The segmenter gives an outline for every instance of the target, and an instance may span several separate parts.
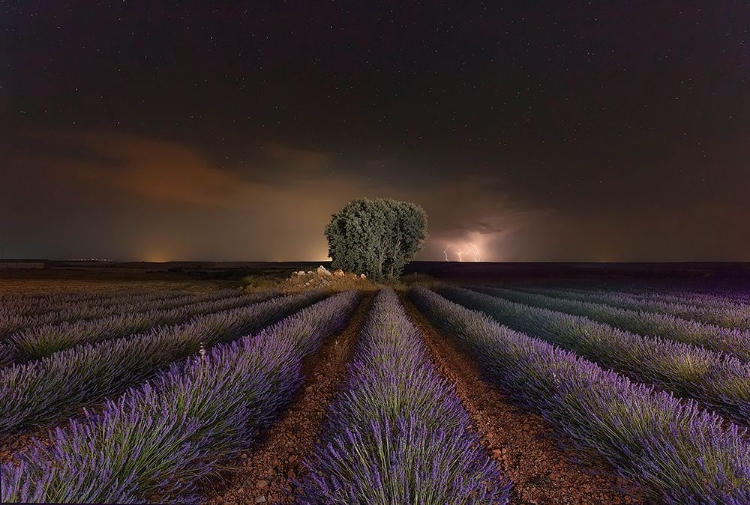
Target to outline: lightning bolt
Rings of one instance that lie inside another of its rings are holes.
[[[470,243],[469,244],[474,250],[474,262],[480,262],[481,260],[481,256],[479,250],[474,244]]]
[[[450,244],[445,248],[444,253],[445,257],[445,261],[449,261],[448,254],[448,250],[451,246]]]
[[[455,254],[458,258],[458,262],[463,262],[463,255],[472,253],[473,251],[474,257],[474,262],[478,262],[481,261],[481,255],[478,249],[473,243],[469,243],[469,244],[473,250],[466,251],[458,250],[457,247],[450,244],[444,249],[445,260],[450,262],[448,252],[451,248],[455,250]]]

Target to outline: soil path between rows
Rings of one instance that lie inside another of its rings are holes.
[[[422,332],[427,349],[439,372],[455,385],[456,392],[469,414],[482,442],[505,475],[513,480],[513,489],[511,503],[521,505],[604,504],[613,505],[646,503],[642,493],[634,484],[616,475],[614,471],[606,462],[563,447],[571,447],[573,442],[559,434],[537,414],[527,411],[510,402],[499,389],[484,381],[474,360],[460,350],[429,322],[425,315],[420,312],[402,291],[400,298],[409,317]]]
[[[345,329],[337,335],[328,338],[318,352],[303,361],[303,373],[305,380],[297,397],[275,424],[270,427],[259,442],[234,461],[227,464],[225,470],[204,490],[205,498],[203,502],[212,505],[238,505],[266,503],[291,503],[292,480],[302,480],[301,463],[313,450],[318,441],[328,407],[337,394],[344,381],[347,368],[354,351],[355,345],[375,293],[365,292]]]

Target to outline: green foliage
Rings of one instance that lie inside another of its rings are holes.
[[[427,216],[424,210],[417,204],[386,199],[363,199],[354,200],[333,216],[325,231],[329,249],[329,256],[333,259],[332,267],[357,273],[364,273],[373,280],[393,279],[401,273],[405,265],[422,247],[424,241],[427,237]]]

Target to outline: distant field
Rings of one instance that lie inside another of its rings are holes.
[[[371,503],[667,503],[750,504],[750,298],[745,265],[676,265],[638,266],[450,264],[412,263],[411,271],[448,281],[407,289],[282,292],[237,290],[244,275],[286,278],[291,271],[314,269],[319,263],[269,264],[55,265],[46,270],[0,274],[0,502],[54,502],[359,503],[364,496]]]
[[[120,291],[124,292],[132,290],[155,291],[184,290],[196,291],[216,289],[214,284],[204,282],[178,281],[117,281],[104,279],[98,280],[86,280],[51,278],[45,279],[14,279],[0,278],[0,294],[44,294],[74,292],[108,293]]]

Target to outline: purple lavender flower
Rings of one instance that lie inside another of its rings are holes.
[[[578,316],[525,305],[463,289],[446,288],[439,291],[447,298],[470,308],[483,311],[503,324],[578,353],[599,364],[617,371],[637,381],[653,384],[698,401],[739,424],[750,427],[750,365],[732,356],[714,352],[687,344],[656,337],[644,337]]]
[[[413,288],[411,297],[430,319],[476,358],[489,380],[496,383],[521,404],[540,413],[544,418],[585,447],[596,449],[624,474],[640,482],[656,501],[673,504],[701,504],[750,503],[750,446],[746,438],[746,430],[725,422],[720,416],[702,411],[694,401],[676,399],[669,394],[656,392],[650,387],[633,383],[623,376],[607,371],[572,353],[499,325],[486,315],[466,309],[424,288]]]
[[[255,336],[248,336],[229,344],[217,345],[208,352],[205,360],[193,360],[174,365],[151,381],[107,403],[101,414],[89,414],[81,421],[75,421],[51,434],[55,444],[48,448],[37,442],[36,449],[25,454],[21,470],[15,471],[5,464],[0,480],[3,501],[80,502],[127,502],[150,500],[185,503],[195,500],[195,482],[213,471],[216,464],[248,447],[260,431],[268,427],[289,402],[301,381],[301,359],[320,345],[324,337],[342,329],[359,300],[358,292],[348,292],[333,296],[282,321]]]
[[[353,361],[349,366],[349,377],[345,389],[330,407],[322,440],[311,457],[304,462],[307,472],[298,501],[302,504],[394,504],[398,503],[431,504],[499,504],[508,502],[510,482],[501,475],[473,432],[468,431],[469,417],[459,402],[451,385],[439,376],[427,356],[418,331],[409,321],[393,290],[382,290],[376,297],[361,335]]]

